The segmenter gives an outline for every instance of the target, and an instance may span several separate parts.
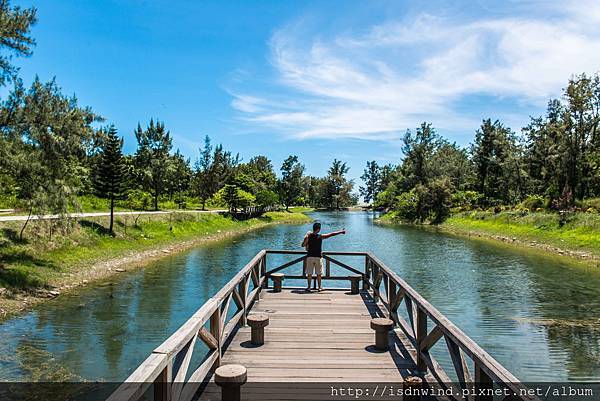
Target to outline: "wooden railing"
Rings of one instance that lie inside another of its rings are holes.
[[[260,206],[248,206],[243,208],[234,210],[235,211],[230,211],[231,215],[236,219],[243,220],[261,216],[266,213],[277,209],[269,205],[268,207]]]
[[[419,370],[424,373],[429,372],[434,376],[440,385],[444,386],[454,382],[430,354],[430,350],[443,336],[460,388],[465,389],[474,389],[475,396],[466,398],[481,401],[493,401],[489,391],[495,384],[517,395],[517,399],[528,400],[538,399],[528,395],[528,389],[512,374],[456,326],[379,259],[371,253],[366,253],[365,266],[366,285],[371,289],[374,299],[380,302],[388,315],[404,333],[416,348],[416,363]],[[409,323],[397,313],[403,301],[409,318]],[[470,372],[468,358],[472,363],[474,374]],[[433,323],[433,328],[428,332],[428,320]],[[385,295],[380,290],[382,283],[385,289]]]
[[[325,262],[324,271],[322,277],[323,280],[348,280],[349,276],[347,275],[331,275],[332,269],[331,271],[332,264],[338,266],[354,275],[361,275],[363,282],[365,279],[365,272],[357,269],[347,264],[333,258],[333,256],[356,256],[363,257],[367,254],[363,252],[323,252],[323,258]],[[303,270],[301,275],[285,275],[285,279],[305,279],[306,277],[304,262],[307,257],[307,253],[303,251],[275,250],[266,250],[267,254],[277,254],[294,255],[298,256],[297,258],[285,263],[266,272],[266,276],[270,277],[273,273],[277,273],[294,265],[301,263],[303,263]],[[314,282],[314,286],[316,286],[316,282]]]
[[[183,325],[151,354],[110,397],[108,401],[122,401],[139,400],[152,385],[155,401],[186,401],[192,399],[209,372],[220,365],[223,349],[237,327],[245,325],[246,317],[254,301],[259,298],[261,290],[268,287],[268,280],[271,275],[303,262],[306,258],[306,251],[262,250],[227,283],[220,291],[211,298]],[[527,388],[513,375],[464,333],[380,260],[370,252],[324,252],[325,268],[323,280],[347,280],[349,276],[330,274],[332,264],[361,277],[364,289],[369,291],[380,307],[412,343],[416,351],[414,356],[417,369],[423,374],[430,373],[440,387],[446,387],[455,382],[429,353],[432,347],[443,338],[461,389],[475,390],[475,395],[463,398],[469,401],[492,401],[493,397],[486,391],[495,387],[508,389],[518,395],[516,399],[529,400],[538,400],[534,397],[527,396]],[[187,377],[194,346],[198,338],[207,346],[208,351],[199,366]],[[296,255],[293,260],[267,270],[267,257],[269,255]],[[361,264],[360,269],[338,260],[333,256],[358,257]],[[398,312],[402,302],[406,307],[408,323]],[[305,279],[304,271],[302,275],[285,275],[286,279]],[[232,299],[236,307],[232,317],[227,318]],[[432,329],[428,331],[428,321],[432,322]],[[480,389],[485,391],[483,395],[477,395]],[[469,361],[473,368],[473,375],[469,367]]]
[[[192,399],[207,374],[214,368],[219,367],[223,348],[238,325],[244,325],[248,310],[258,297],[262,287],[266,286],[266,251],[262,250],[244,267],[218,292],[211,298],[185,323],[163,343],[153,351],[150,355],[126,380],[110,397],[109,401],[118,401],[139,400],[153,385],[154,401],[186,401]],[[198,338],[207,346],[208,351],[199,366],[187,377],[195,345]],[[229,310],[232,300],[237,308],[232,317],[228,318]]]

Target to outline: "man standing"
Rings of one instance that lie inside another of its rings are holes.
[[[341,234],[345,234],[345,230],[337,231],[325,234],[320,234],[321,224],[316,221],[313,225],[313,231],[306,234],[301,245],[307,250],[306,271],[308,285],[305,291],[311,291],[312,274],[316,274],[316,279],[318,286],[318,292],[322,291],[322,285],[321,281],[322,273],[322,263],[321,259],[322,255],[322,240],[328,238]]]

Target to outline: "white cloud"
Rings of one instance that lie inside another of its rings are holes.
[[[484,116],[464,115],[457,111],[461,100],[470,95],[483,95],[514,99],[516,108],[521,104],[543,106],[549,97],[557,96],[571,74],[583,72],[595,73],[600,67],[600,2],[563,3],[564,8],[545,8],[543,17],[531,15],[457,22],[423,13],[410,22],[393,21],[371,27],[364,36],[341,35],[329,40],[307,36],[298,25],[290,25],[276,32],[270,42],[272,64],[277,74],[276,91],[249,94],[237,93],[232,104],[248,121],[266,126],[298,138],[314,137],[384,139],[394,137],[409,127],[416,127],[422,120],[432,121],[436,127],[449,130],[473,130]],[[510,110],[511,119],[519,110]]]

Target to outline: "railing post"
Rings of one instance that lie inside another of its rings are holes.
[[[416,339],[417,357],[417,369],[421,372],[427,372],[427,366],[421,350],[421,345],[423,341],[427,335],[427,316],[425,312],[419,305],[415,305],[417,309],[416,320],[416,331],[415,335]]]
[[[325,277],[328,278],[330,277],[331,271],[331,267],[330,260],[328,259],[326,259],[326,272]]]
[[[479,363],[475,362],[475,371],[474,373],[475,377],[475,381],[474,385],[476,390],[475,401],[493,401],[493,392],[490,391],[491,395],[486,392],[489,390],[493,390],[493,381],[487,373],[481,369]],[[485,394],[479,394],[479,389],[485,390]]]
[[[262,259],[262,261],[260,269],[260,273],[258,277],[260,282],[261,279],[266,276],[267,266],[267,254],[265,253]],[[268,280],[265,279],[262,284],[262,288],[268,288]]]
[[[154,381],[154,401],[170,401],[171,397],[171,363],[168,363],[166,367],[165,367]]]
[[[376,263],[375,266],[372,266],[372,272],[373,280],[372,278],[373,286],[373,298],[375,302],[378,302],[380,298],[379,294],[380,282],[378,284],[379,268],[379,267]]]
[[[250,270],[249,274],[244,276],[238,286],[238,293],[240,297],[242,304],[243,313],[240,320],[240,326],[246,326],[246,318],[247,314],[246,305],[248,282],[249,275],[252,274]],[[251,268],[254,269],[254,266]]]
[[[219,303],[216,308],[216,309],[213,313],[210,318],[210,332],[217,341],[217,347],[216,351],[217,353],[217,357],[213,366],[213,368],[219,367],[221,363],[222,351],[222,340],[221,313],[220,311],[221,307]]]
[[[395,321],[392,316],[394,309],[393,311],[394,306],[393,304],[395,301],[396,296],[397,292],[397,287],[396,283],[392,280],[388,278],[388,295],[387,293],[388,298],[387,305],[388,313],[388,317],[393,320]]]
[[[365,273],[363,281],[363,290],[368,290],[369,286],[368,282],[370,279],[370,259],[369,255],[365,255]]]

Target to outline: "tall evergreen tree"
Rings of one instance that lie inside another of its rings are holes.
[[[99,161],[97,168],[95,185],[98,196],[110,200],[110,214],[109,233],[114,234],[113,226],[115,201],[124,198],[126,192],[128,179],[127,174],[127,167],[122,152],[123,140],[118,137],[116,128],[112,124],[107,131],[105,141],[101,147],[101,151]]]
[[[365,186],[359,188],[360,194],[363,198],[365,202],[369,203],[376,199],[381,189],[381,170],[376,161],[367,161],[367,165],[361,178],[365,183]]]
[[[286,211],[289,210],[289,206],[298,201],[301,197],[303,193],[303,182],[304,166],[299,162],[298,157],[294,155],[290,155],[283,163],[281,168],[282,176],[278,183],[278,187],[280,199],[286,208]]]
[[[196,162],[195,167],[193,186],[194,191],[200,200],[202,205],[202,210],[205,210],[206,202],[212,195],[217,192],[216,183],[213,174],[213,155],[212,151],[213,149],[210,138],[207,134],[205,138],[204,145],[200,150],[200,156]]]
[[[344,206],[350,205],[352,202],[351,193],[353,186],[353,182],[346,179],[346,175],[350,168],[340,160],[334,159],[326,177],[326,192],[324,196],[329,207],[339,209]]]
[[[402,150],[404,155],[404,159],[401,167],[402,173],[405,178],[403,186],[407,190],[413,188],[418,184],[425,185],[432,176],[433,171],[431,163],[434,152],[440,145],[442,140],[430,123],[423,122],[414,135],[409,129],[404,136]]]
[[[476,189],[483,194],[488,202],[493,203],[498,201],[511,204],[523,196],[523,180],[520,161],[521,151],[517,143],[515,135],[510,129],[497,120],[493,122],[487,118],[476,132],[475,142],[471,146],[471,152],[476,174]]]
[[[227,184],[232,184],[235,172],[240,160],[239,155],[233,156],[230,151],[225,151],[221,143],[213,148],[210,138],[206,135],[204,147],[200,151],[200,156],[196,162],[195,167],[193,187],[194,191],[201,201],[203,210],[205,209],[206,201],[209,199]]]
[[[180,209],[184,204],[184,195],[190,188],[192,177],[192,171],[190,165],[190,160],[185,158],[181,153],[179,149],[177,149],[174,155],[169,158],[168,165],[166,183],[166,188],[171,201],[175,195],[175,201]]]
[[[135,135],[138,143],[138,148],[136,152],[136,164],[141,176],[140,178],[144,188],[153,195],[154,210],[158,210],[158,204],[159,198],[164,192],[166,184],[169,155],[172,145],[172,139],[169,131],[166,130],[164,124],[158,121],[155,123],[152,118],[147,128],[144,131],[139,124],[135,131]]]

